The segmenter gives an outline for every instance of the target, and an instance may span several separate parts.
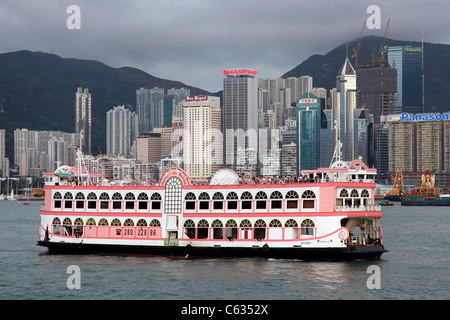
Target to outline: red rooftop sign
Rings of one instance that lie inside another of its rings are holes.
[[[225,69],[227,70],[223,70],[223,74],[226,75],[242,75],[246,74],[256,76],[257,72],[256,70],[244,69]]]
[[[203,101],[208,100],[208,96],[206,95],[203,95],[199,96],[186,96],[185,99],[187,101]]]

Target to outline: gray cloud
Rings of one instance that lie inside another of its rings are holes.
[[[383,35],[387,18],[391,19],[388,36],[395,39],[420,40],[422,26],[425,31],[425,41],[437,43],[450,43],[448,28],[450,13],[448,1],[414,1],[294,0],[266,1],[246,0],[184,0],[145,1],[139,0],[64,0],[16,0],[0,4],[0,37],[3,52],[25,49],[37,51],[53,52],[63,57],[69,57],[98,60],[114,67],[130,66],[139,68],[155,76],[179,81],[211,91],[222,89],[222,69],[240,67],[257,68],[260,77],[278,77],[315,53],[323,54],[346,41],[358,37],[364,20],[370,16],[365,11],[369,5],[376,4],[381,8],[381,30],[365,30],[365,35]],[[81,30],[67,30],[66,21],[69,16],[66,12],[67,7],[73,4],[81,8]]]

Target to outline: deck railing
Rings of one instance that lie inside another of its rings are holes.
[[[350,206],[335,206],[334,211],[336,212],[355,211],[381,211],[381,205],[365,205],[367,206],[362,205],[360,206],[354,206],[356,207]]]

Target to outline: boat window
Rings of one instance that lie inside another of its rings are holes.
[[[111,226],[121,226],[121,223],[119,219],[116,218],[111,221]]]
[[[122,195],[118,192],[114,193],[112,196],[113,203],[112,201],[112,209],[117,209],[115,210],[121,209],[122,205]]]
[[[348,193],[346,189],[343,189],[342,191],[341,189],[340,196],[342,198],[348,197]]]
[[[70,218],[66,217],[63,221],[63,234],[61,235],[68,236],[72,236],[72,222]]]
[[[53,197],[53,199],[62,199],[62,197],[61,193],[57,192],[56,192]]]
[[[145,193],[143,192],[138,195],[138,209],[141,210],[147,210],[148,206],[148,195]]]
[[[309,219],[306,219],[302,221],[301,226],[301,235],[314,236],[314,231],[315,225],[313,221]]]
[[[139,227],[146,227],[147,225],[147,223],[145,219],[140,219],[138,220],[136,225]]]
[[[200,239],[208,239],[209,231],[209,226],[208,222],[204,219],[203,219],[199,221],[197,227],[198,228],[197,233],[197,238]]]
[[[265,192],[261,191],[260,191],[256,194],[255,198],[257,199],[256,202],[256,209],[266,209],[267,207],[267,195]]]
[[[161,195],[158,193],[153,193],[151,197],[151,209],[154,210],[160,210],[161,208]]]
[[[75,197],[76,201],[76,208],[79,209],[83,209],[84,207],[84,201],[85,197],[83,193],[82,192],[78,192]]]
[[[97,197],[95,193],[94,192],[90,192],[87,197],[88,201],[88,209],[96,209],[97,201]]]
[[[61,232],[61,220],[57,217],[55,217],[52,222],[52,232],[56,234],[60,234]]]
[[[213,239],[223,239],[223,234],[224,236],[223,229],[223,222],[217,219],[215,220],[214,220],[211,226],[213,229],[212,228],[213,235]]]
[[[364,189],[363,189],[361,193],[361,197],[369,197],[369,193],[368,190]]]
[[[241,209],[251,209],[252,207],[252,203],[251,199],[253,198],[250,192],[246,191],[241,195]]]
[[[350,196],[353,197],[359,197],[359,194],[357,190],[355,189],[354,188],[351,192]]]
[[[290,219],[286,221],[285,226],[286,227],[298,227],[298,226],[297,222],[293,219]]]
[[[185,221],[184,226],[184,232],[188,238],[193,239],[194,239],[196,234],[195,229],[195,223],[191,220],[189,219]]]
[[[224,197],[222,193],[220,192],[215,192],[213,196],[213,209],[217,210],[222,209],[223,209],[223,201]]]
[[[64,196],[65,201],[64,202],[64,208],[68,209],[72,208],[72,202],[73,196],[70,192],[66,192]]]
[[[274,219],[270,222],[269,227],[282,227],[282,226],[281,222],[277,219]]]
[[[134,226],[134,223],[132,219],[126,219],[124,223],[124,226],[128,226],[129,227]]]
[[[74,236],[78,238],[79,237],[83,235],[83,227],[84,223],[82,219],[80,218],[76,218],[74,222]]]
[[[236,193],[234,192],[230,192],[227,196],[227,209],[237,209],[237,201],[238,197]]]
[[[310,190],[307,190],[303,192],[302,197],[303,198],[316,198],[315,194],[314,192]]]
[[[210,198],[208,193],[204,192],[202,192],[199,196],[199,209],[206,210],[210,209],[209,208],[209,200]]]
[[[286,194],[286,198],[288,199],[286,202],[288,210],[289,209],[294,209],[298,208],[298,202],[297,198],[299,198],[298,194],[296,191],[292,190]],[[294,199],[296,200],[293,200]]]
[[[125,209],[131,210],[134,209],[135,199],[135,197],[133,193],[130,192],[125,195]]]
[[[180,179],[175,177],[171,177],[167,182],[165,186],[165,213],[172,214],[178,214],[182,212],[182,184]]]
[[[185,197],[185,209],[188,210],[195,210],[195,203],[196,197],[194,193],[192,192],[188,192]]]
[[[277,200],[279,199],[283,199],[282,193],[278,191],[273,191],[270,197],[271,199],[271,209],[281,209],[282,207],[282,200]]]
[[[99,221],[98,225],[101,226],[107,226],[109,225],[107,219],[103,218],[102,217]]]
[[[238,235],[238,230],[236,221],[232,219],[228,220],[225,226],[225,237],[230,241],[237,239]]]
[[[90,218],[86,221],[86,225],[93,226],[97,225],[96,224],[95,220],[96,219]]]
[[[149,226],[152,227],[161,227],[160,221],[158,219],[154,219],[150,222]]]
[[[261,219],[259,219],[255,222],[254,227],[254,239],[258,241],[260,241],[266,238],[266,230],[267,226],[265,221]]]

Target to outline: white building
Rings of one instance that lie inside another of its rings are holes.
[[[220,98],[209,96],[188,96],[183,104],[184,124],[184,136],[183,140],[184,146],[183,159],[184,165],[184,169],[192,180],[205,180],[213,175],[216,171],[222,167],[223,161],[223,156],[222,152],[223,148],[222,142],[221,121]]]
[[[129,154],[131,147],[136,139],[138,134],[138,118],[136,114],[127,109],[123,105],[115,107],[107,112],[106,116],[107,132],[106,141],[107,139],[107,153],[115,156]]]
[[[92,124],[91,107],[91,103],[92,99],[88,89],[79,87],[76,93],[76,108],[75,129],[75,133],[79,134],[80,140],[81,140],[82,150],[84,154],[91,154],[91,132]]]

